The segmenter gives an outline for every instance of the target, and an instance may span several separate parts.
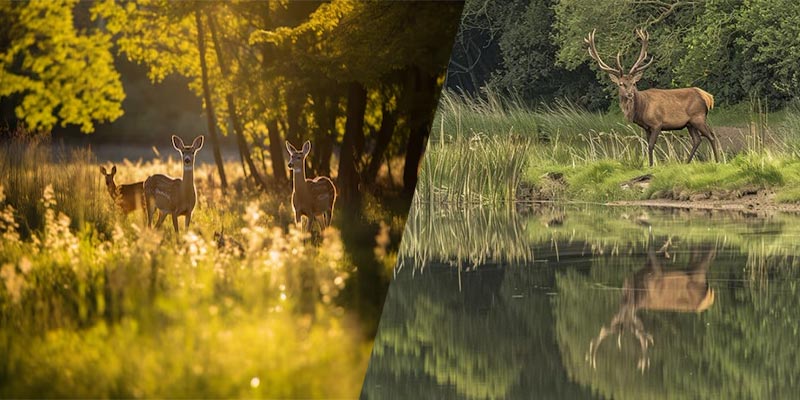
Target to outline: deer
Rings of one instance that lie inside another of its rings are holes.
[[[175,232],[179,233],[178,222],[178,216],[185,216],[185,227],[188,231],[191,220],[192,214],[196,204],[197,194],[194,182],[194,166],[196,153],[203,147],[204,139],[202,135],[195,138],[191,146],[185,146],[183,140],[177,136],[172,135],[172,145],[181,155],[183,166],[183,173],[182,178],[174,178],[161,174],[152,175],[145,180],[143,186],[147,208],[147,224],[149,228],[152,224],[152,220],[156,209],[160,211],[158,220],[155,226],[156,230],[160,227],[168,214],[172,216],[172,221]]]
[[[100,173],[104,176],[107,189],[109,194],[114,202],[123,212],[126,215],[140,208],[146,214],[144,194],[142,181],[128,184],[117,185],[115,182],[115,176],[117,172],[116,166],[112,165],[111,171],[109,174],[104,166],[100,166]]]
[[[652,63],[655,57],[646,62],[649,36],[646,30],[637,29],[636,34],[641,42],[640,55],[626,74],[620,62],[621,51],[616,54],[616,68],[610,67],[600,57],[595,44],[595,28],[584,40],[588,47],[588,52],[591,58],[596,61],[600,69],[608,74],[613,83],[618,86],[620,106],[627,120],[643,128],[648,138],[648,154],[650,168],[654,165],[654,150],[657,139],[662,130],[680,130],[686,128],[691,136],[692,146],[687,162],[691,162],[704,136],[709,141],[715,162],[719,162],[716,136],[707,124],[707,113],[714,105],[713,95],[697,87],[672,89],[650,89],[639,91],[635,86],[642,77],[644,72]]]
[[[301,150],[297,150],[290,142],[286,141],[286,146],[289,156],[288,166],[292,172],[293,189],[291,198],[295,219],[295,224],[300,224],[304,215],[307,220],[306,231],[310,232],[312,228],[312,222],[322,215],[323,221],[321,227],[323,229],[330,225],[337,193],[334,185],[329,177],[321,176],[311,179],[306,178],[305,165],[305,160],[311,150],[311,141],[306,141],[303,145]]]
[[[637,315],[638,310],[670,311],[677,312],[703,312],[713,305],[715,295],[713,289],[709,287],[706,276],[709,268],[716,255],[715,247],[705,252],[698,261],[698,254],[692,254],[688,270],[676,271],[665,271],[654,249],[649,247],[645,267],[633,275],[633,279],[626,278],[623,283],[621,304],[618,311],[613,317],[609,325],[601,327],[598,336],[590,341],[587,359],[592,368],[596,368],[596,355],[600,345],[606,337],[612,334],[618,334],[617,345],[621,348],[621,336],[624,331],[631,331],[640,344],[641,355],[637,362],[637,368],[643,373],[649,365],[647,350],[654,342],[652,335],[647,332],[642,321]],[[666,252],[667,244],[658,251]]]

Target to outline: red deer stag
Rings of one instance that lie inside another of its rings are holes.
[[[596,365],[596,354],[600,345],[606,337],[612,334],[618,334],[618,346],[621,346],[621,336],[624,331],[631,331],[637,339],[641,348],[641,355],[636,366],[643,372],[649,366],[648,347],[653,344],[653,337],[647,333],[641,320],[636,314],[639,309],[663,311],[688,312],[701,312],[709,308],[714,303],[714,291],[707,285],[706,274],[716,254],[716,250],[712,249],[702,254],[702,258],[698,260],[698,253],[693,254],[689,263],[690,270],[676,271],[664,271],[654,249],[648,248],[647,266],[633,275],[633,282],[629,279],[624,280],[622,299],[619,311],[614,316],[609,326],[601,328],[598,336],[590,342],[587,360],[594,369]]]
[[[303,145],[302,150],[298,150],[286,140],[286,148],[291,158],[287,165],[293,172],[293,183],[292,204],[295,215],[295,223],[300,224],[303,215],[307,216],[307,231],[311,231],[313,221],[320,215],[324,218],[323,228],[330,225],[336,196],[336,190],[334,185],[328,177],[321,176],[313,179],[306,179],[305,168],[305,160],[311,149],[311,141],[306,141]]]
[[[611,79],[619,88],[620,106],[627,120],[636,124],[643,128],[648,136],[648,148],[649,164],[652,168],[654,163],[653,154],[657,139],[662,130],[678,130],[686,128],[691,136],[692,146],[687,162],[691,162],[704,136],[709,141],[715,161],[719,162],[716,138],[706,121],[708,111],[713,108],[714,102],[712,95],[697,87],[674,89],[651,89],[638,91],[635,84],[642,78],[643,72],[654,61],[652,57],[646,63],[649,34],[644,30],[637,30],[636,34],[642,42],[638,58],[626,75],[620,61],[621,55],[618,51],[616,59],[617,68],[610,67],[600,58],[595,45],[595,29],[583,40],[587,43],[590,57],[595,60],[601,70],[608,73]]]

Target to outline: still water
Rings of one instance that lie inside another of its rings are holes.
[[[527,210],[488,210],[446,211],[417,203],[409,219],[401,250],[401,262],[388,294],[362,392],[364,399],[449,398],[612,398],[619,399],[672,398],[795,398],[800,390],[800,257],[800,217],[794,216],[586,206],[538,207]]]

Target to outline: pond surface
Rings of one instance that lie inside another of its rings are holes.
[[[449,398],[605,398],[628,399],[659,398],[794,398],[800,389],[800,257],[800,217],[785,215],[760,216],[730,213],[588,206],[536,207],[531,210],[475,210],[451,212],[418,203],[410,216],[401,248],[401,262],[388,294],[362,392],[364,399]]]

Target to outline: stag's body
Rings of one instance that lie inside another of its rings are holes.
[[[713,96],[699,88],[659,89],[637,90],[636,84],[642,77],[643,71],[652,63],[653,57],[647,63],[641,64],[647,57],[648,34],[642,30],[637,30],[637,36],[643,41],[639,57],[627,74],[623,72],[619,52],[616,59],[618,68],[610,67],[602,60],[597,52],[594,40],[595,30],[584,40],[589,46],[589,54],[598,64],[601,70],[607,72],[614,83],[618,85],[619,91],[620,106],[627,120],[636,124],[644,129],[648,137],[648,150],[649,164],[652,168],[654,162],[653,153],[658,136],[664,130],[678,130],[686,128],[690,134],[693,145],[686,163],[691,162],[704,136],[709,141],[715,161],[719,161],[716,138],[706,121],[708,112],[714,105]]]
[[[299,151],[287,141],[286,146],[290,156],[289,167],[292,171],[293,179],[292,205],[294,210],[296,225],[301,222],[302,216],[306,216],[307,220],[306,230],[311,231],[313,221],[319,216],[323,217],[323,227],[329,226],[332,219],[332,214],[336,198],[336,189],[330,178],[322,176],[311,179],[306,179],[305,168],[305,158],[311,150],[311,144],[309,140],[304,143],[303,148]]]
[[[202,148],[203,142],[203,136],[197,137],[191,146],[186,147],[181,139],[173,135],[172,138],[175,149],[181,152],[183,164],[183,179],[173,178],[160,174],[153,175],[146,179],[143,186],[147,204],[148,227],[150,226],[156,209],[160,211],[159,219],[156,223],[156,228],[160,227],[167,215],[171,215],[174,229],[178,232],[177,216],[185,216],[185,227],[188,229],[196,202],[197,196],[193,178],[194,160],[196,152]]]
[[[622,294],[623,293],[619,311],[615,315],[608,327],[602,327],[598,336],[590,342],[588,358],[592,366],[596,367],[596,354],[600,344],[610,334],[620,335],[626,331],[632,332],[639,342],[642,353],[637,367],[643,371],[649,364],[647,349],[653,342],[652,336],[647,333],[641,320],[636,314],[641,309],[650,310],[684,312],[701,312],[709,308],[714,303],[714,291],[708,285],[706,275],[717,252],[713,249],[705,253],[699,262],[694,256],[690,262],[690,270],[678,271],[664,271],[655,251],[649,247],[646,266],[635,274],[633,279],[624,279]]]
[[[101,166],[101,172],[104,176],[108,192],[114,202],[126,215],[138,209],[142,210],[146,213],[143,185],[142,181],[129,184],[116,185],[114,178],[117,171],[116,166],[112,166],[111,172],[108,174],[105,168]]]

